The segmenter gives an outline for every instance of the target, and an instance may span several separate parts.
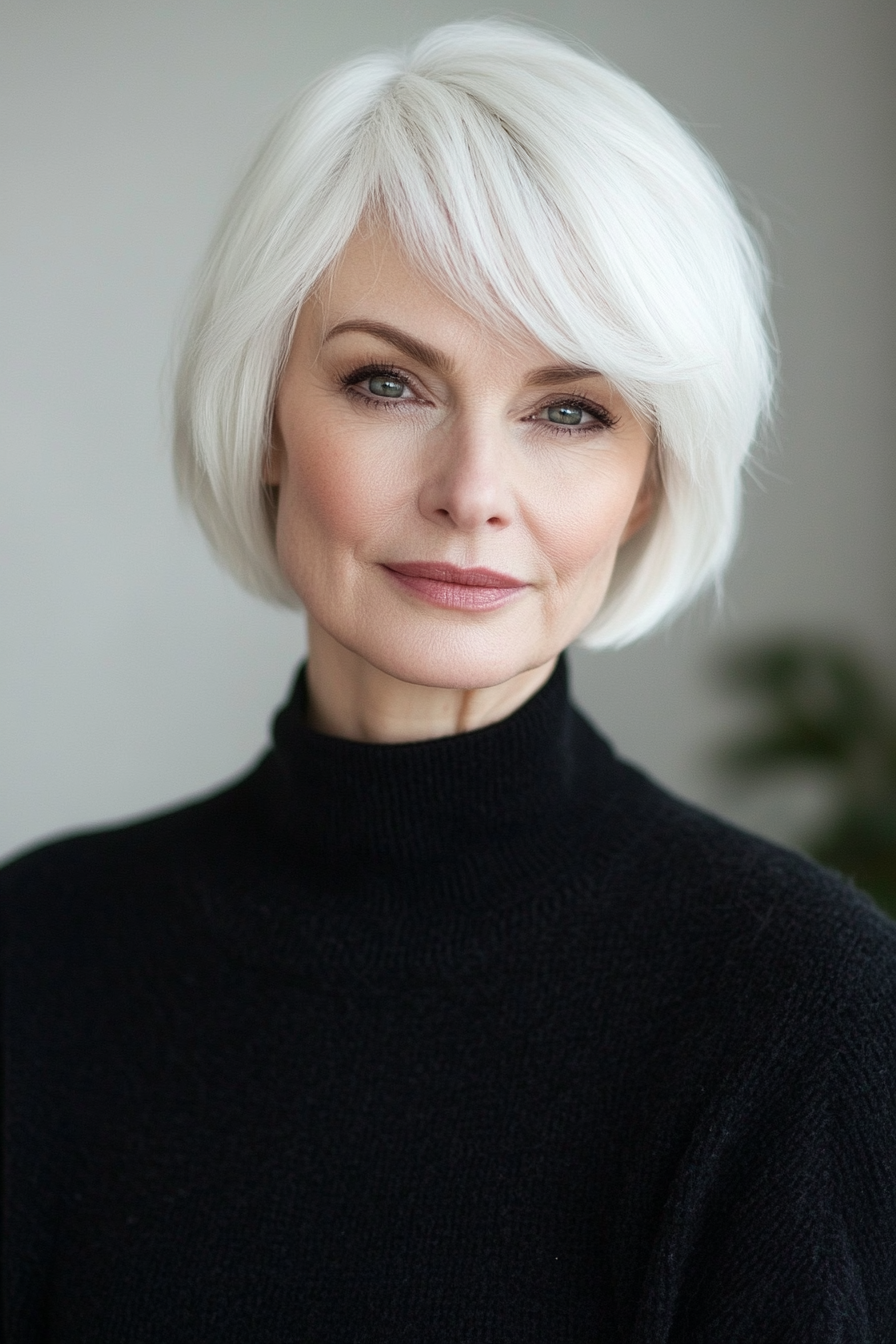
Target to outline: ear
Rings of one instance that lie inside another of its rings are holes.
[[[652,516],[658,502],[661,486],[655,446],[651,452],[635,501],[625,527],[620,544],[623,545],[638,533]]]

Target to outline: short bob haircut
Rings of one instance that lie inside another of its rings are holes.
[[[718,169],[682,126],[639,86],[614,69],[524,25],[480,21],[440,26],[407,53],[370,55],[345,63],[317,80],[282,116],[235,195],[202,271],[177,378],[175,444],[177,478],[217,554],[247,588],[273,600],[299,606],[276,561],[273,500],[262,482],[275,398],[298,311],[359,226],[372,218],[387,226],[410,258],[453,300],[509,338],[522,327],[561,359],[600,369],[653,428],[661,490],[652,521],[621,550],[604,604],[580,640],[593,647],[620,645],[638,638],[719,576],[734,544],[740,515],[741,469],[770,400],[772,377],[764,269],[754,241]]]

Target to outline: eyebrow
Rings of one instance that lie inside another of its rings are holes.
[[[572,382],[588,378],[603,376],[600,371],[592,367],[569,364],[557,364],[533,370],[526,378],[525,382],[527,386]]]
[[[453,367],[452,361],[445,355],[427,344],[389,324],[361,319],[355,319],[336,324],[326,333],[321,344],[325,344],[338,335],[348,332],[360,332],[372,335],[396,347],[411,358],[444,375],[451,374]]]
[[[350,332],[359,332],[374,336],[392,345],[413,359],[446,376],[454,370],[453,361],[444,353],[390,324],[363,319],[351,319],[337,324],[328,330],[323,339],[322,346],[338,335]],[[541,386],[558,384],[601,376],[600,371],[591,367],[573,364],[556,364],[535,369],[528,373],[524,381],[524,386]]]

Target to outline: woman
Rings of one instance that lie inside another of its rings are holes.
[[[721,572],[737,528],[740,470],[770,392],[761,266],[724,183],[682,128],[624,76],[527,29],[484,23],[438,29],[409,54],[353,61],[320,80],[282,120],[238,194],[208,259],[179,377],[178,476],[220,557],[256,592],[306,608],[310,654],[263,761],[233,788],[160,818],[43,847],[5,870],[5,1337],[11,1341],[594,1341],[744,1344],[896,1338],[896,941],[892,927],[835,877],[676,801],[618,759],[567,701],[563,652],[573,641],[617,646],[651,629]]]

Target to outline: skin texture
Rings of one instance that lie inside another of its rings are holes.
[[[324,284],[303,306],[279,390],[266,478],[277,494],[276,542],[280,565],[308,611],[310,719],[318,730],[360,741],[397,742],[439,737],[484,726],[510,714],[547,680],[559,654],[589,624],[605,595],[619,548],[650,517],[656,491],[650,432],[598,371],[571,369],[527,333],[510,342],[467,314],[411,265],[387,233],[375,230],[353,238]],[[497,571],[524,584],[491,611],[440,606],[402,582],[388,566],[434,561]]]

